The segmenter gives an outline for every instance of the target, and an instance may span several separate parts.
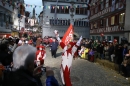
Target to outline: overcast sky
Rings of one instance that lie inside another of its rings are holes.
[[[42,0],[24,0],[25,2],[25,4],[34,5],[42,6]],[[36,7],[35,10],[36,14],[38,14],[39,15],[42,10],[42,8]],[[31,12],[31,16],[32,14],[33,7],[26,7],[26,11],[27,11]]]

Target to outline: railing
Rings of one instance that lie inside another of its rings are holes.
[[[50,19],[50,25],[55,25],[64,26],[62,25],[66,26],[70,25],[70,20],[62,20],[58,19],[54,20],[55,19]],[[74,21],[74,26],[78,26],[83,27],[89,26],[89,22],[85,21]],[[54,21],[55,21],[55,22],[54,23]]]
[[[91,28],[90,33],[101,33],[114,32],[120,32],[125,30],[121,27],[119,26],[113,26],[111,27],[102,28],[96,29],[92,29]]]

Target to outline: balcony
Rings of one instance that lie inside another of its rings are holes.
[[[70,20],[62,20],[58,19],[54,20],[55,19],[50,19],[50,25],[55,26],[69,26],[70,24]],[[81,27],[85,27],[89,26],[89,23],[87,21],[83,21],[81,20],[79,21],[74,21],[74,26]]]

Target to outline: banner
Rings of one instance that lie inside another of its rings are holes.
[[[71,40],[72,42],[73,36],[73,34],[74,32],[72,24],[71,23],[68,29],[64,35],[62,39],[62,41],[66,46]]]

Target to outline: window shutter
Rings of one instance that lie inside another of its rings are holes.
[[[111,26],[111,17],[109,17],[108,20],[108,26]]]

